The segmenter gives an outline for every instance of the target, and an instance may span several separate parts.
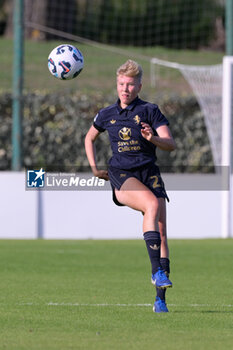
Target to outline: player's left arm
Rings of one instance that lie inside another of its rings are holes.
[[[141,133],[143,137],[147,140],[151,142],[156,146],[163,150],[170,151],[171,151],[175,150],[176,146],[176,144],[169,128],[167,125],[163,125],[159,126],[156,130],[158,136],[154,135],[153,130],[149,124],[142,122],[142,126]]]

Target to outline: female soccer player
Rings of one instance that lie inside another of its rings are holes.
[[[118,205],[125,205],[143,213],[143,233],[152,267],[152,275],[151,282],[156,288],[157,294],[153,308],[154,312],[168,312],[165,300],[165,292],[167,287],[172,287],[172,282],[168,279],[170,270],[169,254],[166,229],[166,206],[165,199],[168,199],[156,160],[156,147],[168,151],[174,150],[176,146],[168,126],[168,121],[160,111],[157,105],[141,100],[138,96],[142,86],[142,67],[130,59],[117,69],[117,85],[118,101],[114,104],[100,110],[88,132],[85,139],[86,154],[94,176],[110,181],[113,191],[113,200]],[[107,170],[98,169],[96,162],[94,142],[101,132],[108,131],[112,151],[112,155]]]

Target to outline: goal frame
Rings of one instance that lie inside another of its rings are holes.
[[[227,190],[223,189],[222,192],[221,215],[221,236],[224,238],[229,238],[233,236],[232,231],[232,220],[231,216],[232,200],[232,159],[233,155],[232,146],[232,139],[233,103],[233,56],[223,56],[223,73],[222,96],[222,157],[221,155],[222,179],[224,188],[227,183]]]

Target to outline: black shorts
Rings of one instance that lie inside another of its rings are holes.
[[[113,192],[113,200],[115,204],[119,206],[124,206],[117,199],[115,193],[115,188],[119,190],[123,184],[127,179],[131,177],[135,177],[151,190],[157,198],[165,198],[169,201],[159,169],[157,165],[150,163],[143,166],[131,169],[124,170],[109,166],[108,173],[111,185]]]

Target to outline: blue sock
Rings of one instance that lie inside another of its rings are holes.
[[[159,267],[161,267],[160,260],[160,248],[161,242],[160,233],[157,231],[148,231],[144,233],[144,238],[147,248],[149,256],[151,262],[152,270],[152,274],[156,273],[157,272]]]

